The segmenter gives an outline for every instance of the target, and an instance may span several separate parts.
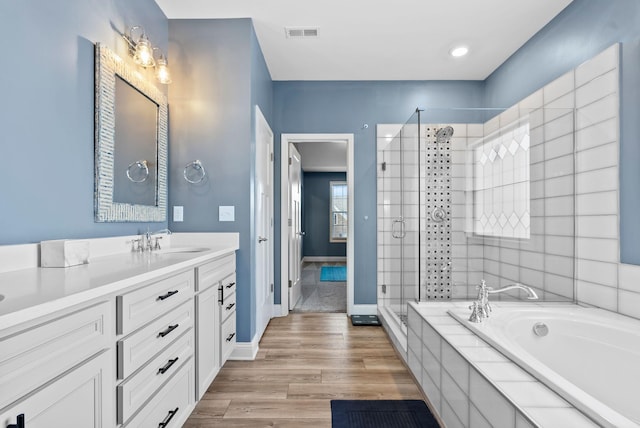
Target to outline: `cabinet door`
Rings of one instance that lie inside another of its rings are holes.
[[[63,375],[15,404],[8,407],[0,416],[0,428],[16,423],[16,416],[24,413],[26,428],[49,428],[54,427],[77,428],[110,428],[114,426],[113,383],[113,362],[112,351],[106,350],[77,368]]]
[[[197,319],[196,328],[196,389],[196,398],[200,400],[220,369],[219,333],[219,314],[218,291],[218,287],[211,287],[196,296],[196,315]]]

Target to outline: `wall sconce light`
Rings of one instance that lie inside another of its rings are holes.
[[[166,58],[160,49],[151,45],[151,43],[147,37],[143,27],[139,26],[132,26],[123,36],[129,47],[129,52],[133,57],[135,63],[145,68],[156,67],[155,75],[158,81],[162,84],[167,84],[171,83],[171,79]],[[136,40],[133,35],[135,31],[139,31],[141,36]],[[156,49],[160,53],[156,60],[154,54]]]

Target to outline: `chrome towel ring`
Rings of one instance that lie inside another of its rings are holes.
[[[147,180],[149,173],[149,169],[147,160],[138,160],[131,163],[127,168],[126,172],[127,178],[131,181],[135,183],[141,183]]]
[[[183,171],[183,175],[186,181],[192,184],[196,184],[202,182],[206,176],[206,172],[204,167],[201,161],[196,159],[185,166]]]

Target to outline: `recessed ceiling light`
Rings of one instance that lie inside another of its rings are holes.
[[[464,46],[458,46],[450,50],[450,55],[454,57],[461,57],[466,55],[469,51],[468,47]]]

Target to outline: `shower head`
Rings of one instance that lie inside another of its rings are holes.
[[[454,131],[452,127],[451,126],[447,126],[443,128],[440,128],[436,133],[436,143],[441,144],[447,142],[453,135]]]

